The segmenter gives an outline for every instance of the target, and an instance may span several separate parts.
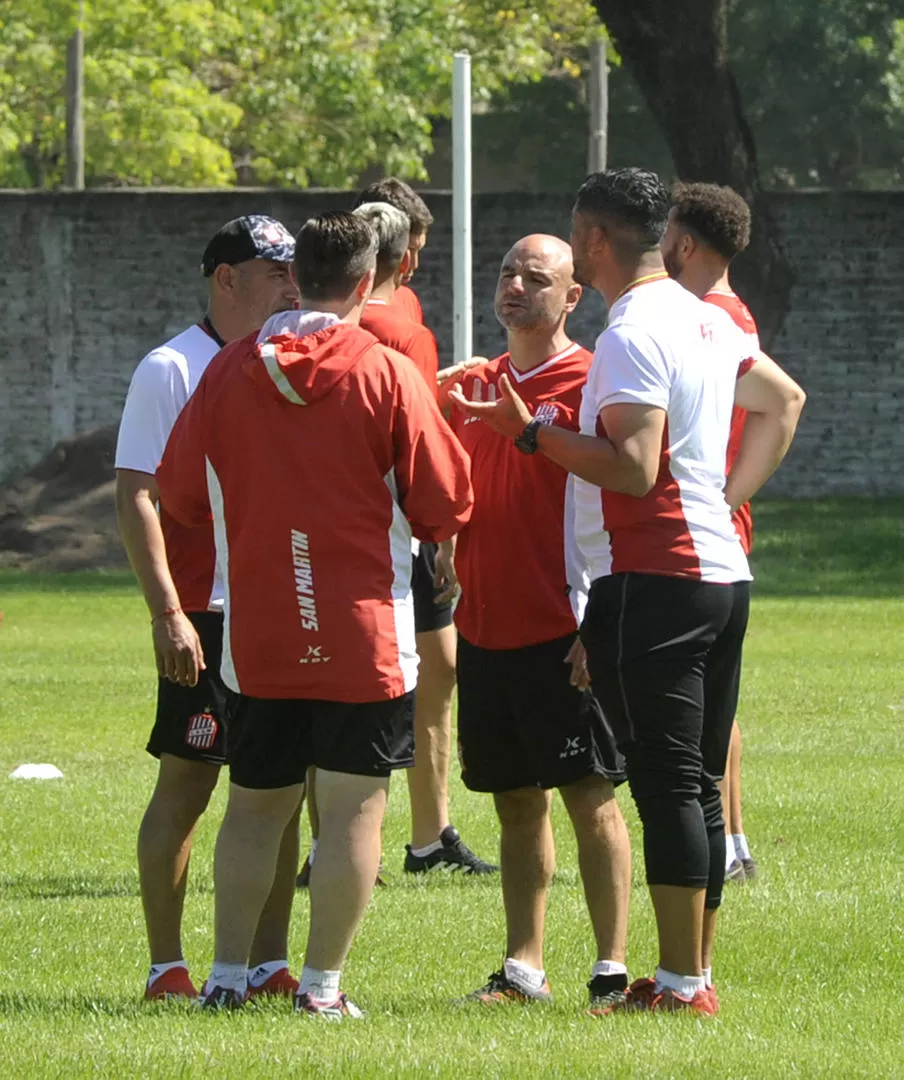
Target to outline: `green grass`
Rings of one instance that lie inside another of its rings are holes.
[[[134,855],[135,833],[153,782],[156,764],[142,751],[152,715],[154,683],[146,618],[131,581],[123,575],[45,576],[0,574],[0,1061],[0,1075],[136,1077],[305,1075],[330,1076],[743,1077],[902,1076],[902,743],[904,721],[902,502],[770,502],[758,507],[757,590],[747,650],[741,719],[745,740],[745,824],[763,872],[759,882],[727,891],[716,970],[723,1010],[718,1020],[637,1016],[592,1023],[581,1012],[592,955],[573,845],[560,803],[554,809],[560,863],[549,910],[547,964],[557,1003],[550,1009],[452,1010],[448,1000],[477,986],[498,962],[503,938],[499,883],[446,878],[408,882],[399,870],[408,822],[404,781],[394,783],[383,848],[392,884],[376,894],[346,969],[345,984],[369,1014],[366,1023],[331,1025],[295,1018],[286,1002],[224,1017],[138,1003],[147,961]],[[211,954],[212,846],[225,795],[223,784],[199,829],[185,920],[185,948],[196,977],[205,975]],[[648,975],[655,961],[652,918],[643,883],[637,822],[626,790],[621,792],[637,854],[630,935],[631,973]],[[496,832],[490,801],[467,792],[453,781],[453,818],[480,853],[494,851]],[[23,761],[51,761],[66,775],[53,783],[5,779]],[[293,963],[298,964],[307,926],[307,899],[299,894],[293,928]]]

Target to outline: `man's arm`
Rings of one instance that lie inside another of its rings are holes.
[[[470,462],[457,437],[443,418],[430,391],[409,364],[399,366],[392,422],[392,432],[395,460],[394,469],[400,504],[416,537],[422,541],[439,543],[455,536],[470,518],[474,495],[470,483]]]
[[[128,469],[118,469],[116,475],[116,506],[120,535],[145,598],[152,620],[152,634],[158,674],[182,685],[194,686],[197,682],[199,671],[206,667],[198,634],[193,625],[181,610],[180,600],[168,566],[162,529],[156,507],[159,497],[156,480],[151,474]]]
[[[642,497],[652,489],[658,475],[666,413],[659,407],[643,404],[617,403],[602,408],[601,415],[608,438],[584,435],[552,425],[540,425],[537,434],[537,449],[569,472],[592,484],[611,491]],[[498,380],[503,396],[494,403],[468,402],[458,384],[450,393],[451,400],[467,414],[480,418],[501,434],[516,438],[532,418],[529,410],[512,386],[506,374]]]
[[[740,449],[726,481],[725,498],[733,511],[751,499],[775,471],[787,452],[795,433],[806,398],[804,390],[772,360],[761,352],[756,362],[737,382],[735,404],[747,410]]]

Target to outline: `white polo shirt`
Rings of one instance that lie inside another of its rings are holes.
[[[726,454],[736,382],[751,352],[748,342],[723,311],[704,303],[670,278],[636,286],[612,306],[608,326],[599,337],[583,395],[580,414],[580,433],[606,437],[600,411],[617,403],[651,405],[665,410],[666,420],[658,476],[652,490],[643,498],[607,491],[578,478],[575,483],[576,537],[592,579],[627,571],[691,578],[721,583],[750,580],[751,575],[724,496]]]
[[[154,475],[176,421],[211,360],[220,351],[219,343],[197,323],[149,352],[141,361],[134,372],[124,406],[117,442],[115,467]],[[224,589],[216,569],[212,528],[187,529],[163,513],[161,517],[169,565],[183,608],[188,611],[222,610]]]

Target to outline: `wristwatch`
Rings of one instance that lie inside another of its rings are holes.
[[[537,449],[537,434],[542,422],[536,419],[532,419],[525,427],[519,436],[515,438],[514,443],[518,450],[526,454],[534,454]]]

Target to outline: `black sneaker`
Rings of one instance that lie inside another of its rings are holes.
[[[305,889],[309,888],[311,871],[311,858],[309,854],[305,860],[297,877],[296,882],[296,888],[301,889]]]
[[[461,839],[460,835],[453,825],[447,825],[440,835],[441,847],[425,856],[417,856],[413,854],[410,843],[406,845],[406,855],[404,865],[405,873],[424,873],[436,867],[447,868],[469,874],[486,874],[498,872],[499,866],[481,860]]]
[[[491,975],[486,985],[474,991],[464,998],[458,1000],[457,1004],[465,1004],[475,1002],[488,1006],[511,1003],[526,1004],[537,1002],[552,1003],[552,996],[548,980],[544,980],[542,987],[536,988],[508,978],[503,969]]]
[[[758,868],[754,859],[748,856],[747,858],[741,859],[741,861],[744,871],[746,880],[752,880],[756,878],[758,874]]]
[[[231,1011],[243,1008],[245,1003],[245,995],[233,989],[215,986],[209,990],[205,986],[202,990],[199,1003],[202,1009],[214,1011]]]
[[[614,976],[598,975],[593,977],[588,984],[589,996],[589,1005],[586,1013],[592,1016],[605,1016],[624,1006],[627,998],[627,976]]]

